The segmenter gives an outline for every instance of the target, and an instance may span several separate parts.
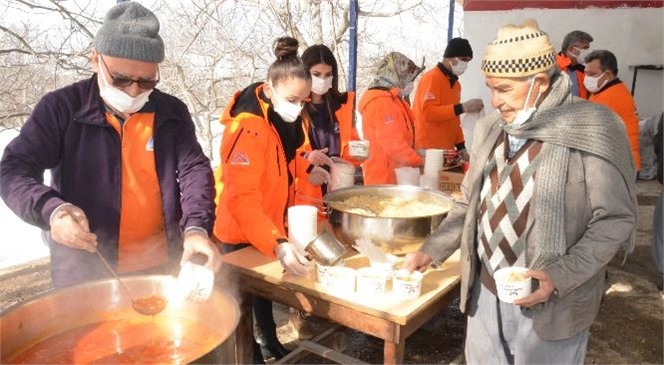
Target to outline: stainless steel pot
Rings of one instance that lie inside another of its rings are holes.
[[[1,363],[9,363],[26,349],[54,335],[73,329],[97,323],[145,318],[132,309],[131,302],[116,280],[110,279],[73,286],[45,293],[29,301],[20,303],[4,312],[0,318],[0,333]],[[233,296],[216,286],[208,300],[201,302],[188,301],[182,302],[171,300],[164,311],[157,315],[168,321],[194,321],[195,325],[191,330],[195,331],[204,326],[207,333],[211,333],[213,341],[188,353],[177,354],[183,363],[188,363],[198,359],[209,353],[222,343],[234,332],[240,317],[239,307]],[[171,298],[175,297],[176,280],[173,276],[153,275],[126,277],[122,279],[136,297],[155,295]],[[173,333],[167,333],[175,340],[184,336],[182,326],[173,325]],[[115,332],[107,336],[118,336]],[[150,334],[145,334],[146,338],[150,338]]]
[[[355,240],[362,237],[367,237],[384,251],[388,253],[399,254],[416,251],[424,241],[438,226],[446,216],[453,203],[453,199],[449,194],[433,190],[410,186],[386,185],[372,185],[368,186],[356,186],[337,190],[325,195],[324,200],[328,208],[328,220],[330,224],[332,233],[345,245],[349,247],[355,244]],[[384,197],[403,197],[436,202],[448,208],[443,213],[429,216],[415,215],[406,218],[374,217],[349,212],[347,207],[339,203],[358,195],[364,195]]]

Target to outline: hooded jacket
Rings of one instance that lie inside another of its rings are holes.
[[[364,185],[379,184],[396,184],[395,168],[410,166],[421,166],[423,162],[422,157],[414,149],[415,134],[413,116],[409,106],[399,95],[399,88],[392,88],[388,90],[377,88],[367,90],[363,95],[359,104],[359,111],[362,115],[362,124],[364,138],[370,142],[369,153],[369,159],[363,164],[364,180]]]
[[[117,262],[122,186],[122,142],[118,134],[105,118],[106,109],[100,96],[97,78],[93,77],[47,94],[39,102],[16,138],[6,148],[0,164],[0,192],[8,207],[25,221],[46,231],[50,230],[50,216],[59,205],[69,202],[81,208],[88,218],[91,231],[97,235],[98,249],[114,266]],[[155,89],[149,97],[155,108],[153,143],[156,171],[162,200],[163,214],[170,260],[178,260],[182,252],[182,232],[189,227],[202,227],[210,233],[214,219],[214,188],[210,164],[196,139],[195,128],[185,104],[176,98]],[[60,244],[47,235],[51,251],[52,275],[54,286],[61,287],[110,276],[95,254]],[[51,186],[44,185],[43,176],[46,169],[51,169]]]
[[[217,194],[217,219],[214,225],[214,234],[222,243],[233,244],[249,243],[262,253],[270,257],[275,257],[274,251],[280,240],[286,240],[285,223],[286,208],[292,203],[294,166],[289,166],[284,148],[278,132],[268,117],[272,105],[263,93],[263,83],[255,83],[236,93],[221,117],[221,122],[225,127],[220,150],[221,166],[215,171]],[[300,119],[295,123],[302,123]]]

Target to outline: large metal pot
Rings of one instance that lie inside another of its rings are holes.
[[[170,338],[176,343],[174,353],[186,347],[177,345],[178,341],[186,342],[188,336],[204,330],[210,340],[201,346],[192,346],[173,357],[174,363],[188,363],[200,359],[221,344],[234,332],[240,317],[238,304],[230,294],[216,286],[207,302],[173,301],[177,280],[171,276],[153,275],[128,277],[123,279],[135,297],[158,295],[170,299],[165,310],[153,318],[140,315],[132,309],[131,302],[116,280],[112,279],[88,283],[45,293],[29,301],[20,303],[4,312],[0,318],[0,334],[1,362],[5,364],[10,363],[27,349],[55,335],[71,330],[94,324],[99,324],[90,334],[104,327],[103,323],[117,323],[114,321],[160,321],[167,324],[161,328],[162,333],[137,333],[132,336],[143,340],[140,344],[149,343],[150,339],[159,336]],[[118,343],[116,351],[123,351],[122,347],[129,341],[120,333],[111,331],[107,335]],[[100,353],[100,362],[113,358],[117,353],[110,354]],[[81,345],[77,342],[61,346],[74,348]],[[97,337],[104,338],[105,333],[96,333]]]
[[[349,247],[355,244],[355,240],[362,237],[366,237],[370,239],[384,251],[388,253],[399,254],[416,251],[424,241],[438,226],[446,216],[453,203],[453,199],[449,194],[433,190],[410,186],[386,185],[371,185],[369,186],[356,186],[337,190],[328,194],[323,198],[328,208],[328,219],[331,226],[331,230],[337,239]],[[434,215],[414,215],[406,218],[380,217],[375,217],[349,212],[346,206],[339,204],[349,198],[358,195],[363,195],[385,197],[403,197],[439,203],[447,208],[443,213]]]

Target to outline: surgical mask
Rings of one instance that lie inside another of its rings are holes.
[[[332,86],[333,77],[329,77],[324,79],[314,76],[312,76],[312,87],[311,91],[316,94],[319,95],[324,95]]]
[[[285,122],[292,123],[296,121],[299,116],[303,106],[303,104],[299,105],[291,102],[277,93],[274,87],[271,84],[272,91],[272,95],[279,101],[276,103],[273,102],[273,106],[276,113],[278,113]]]
[[[452,64],[452,73],[457,76],[459,76],[463,74],[466,70],[468,66],[468,62],[462,60],[458,58],[456,59],[457,63],[456,65]]]
[[[98,59],[101,83],[100,91],[100,95],[109,106],[121,113],[132,114],[138,111],[146,104],[153,89],[140,94],[135,97],[132,97],[124,92],[110,85],[107,81],[101,59]]]
[[[414,88],[414,84],[413,82],[409,82],[404,88],[400,89],[399,93],[401,97],[405,97],[411,94]]]
[[[576,58],[577,62],[581,64],[585,64],[586,63],[585,60],[589,53],[590,55],[591,51],[590,49],[582,49],[575,47],[574,48],[579,51],[579,54],[577,56],[571,55],[572,56],[575,58]]]
[[[535,78],[533,77],[530,85],[524,105],[522,109],[518,111],[514,119],[510,124],[519,125],[524,123],[530,119],[535,112],[537,103],[540,96],[539,91],[537,97],[533,106],[527,109],[526,108],[528,104],[534,85]]]
[[[586,75],[584,79],[584,85],[587,90],[592,93],[595,93],[602,89],[607,83],[608,79],[604,81],[601,85],[598,86],[598,82],[604,73],[604,72],[597,77],[588,76]]]

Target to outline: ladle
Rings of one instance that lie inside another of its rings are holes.
[[[140,297],[136,299],[131,295],[131,291],[129,289],[117,274],[97,248],[95,246],[95,251],[105,266],[118,282],[123,289],[127,294],[131,300],[133,309],[137,312],[144,315],[155,315],[161,312],[165,309],[167,302],[164,298],[155,295],[146,297]]]

